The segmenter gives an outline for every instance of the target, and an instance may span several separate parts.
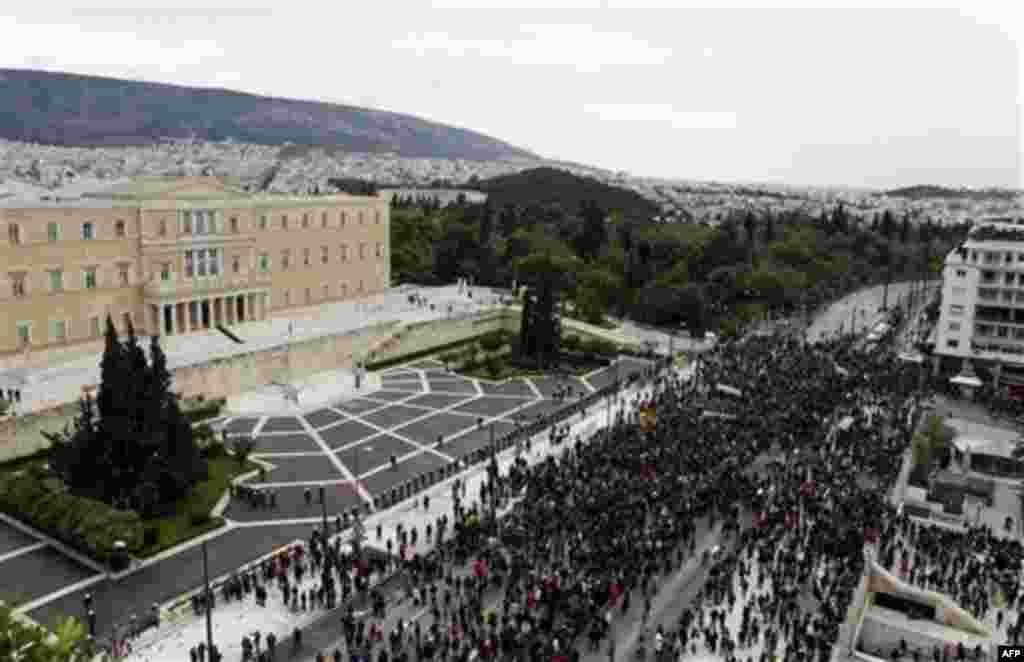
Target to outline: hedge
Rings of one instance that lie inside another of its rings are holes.
[[[191,424],[217,417],[226,403],[226,399],[222,398],[219,399],[207,400],[196,406],[189,409],[184,412],[185,417]]]
[[[480,336],[478,335],[449,343],[387,359],[373,362],[369,362],[364,366],[367,371],[375,371],[380,370],[438,353],[464,346],[475,342],[479,340]]]
[[[58,481],[42,480],[26,471],[0,477],[0,510],[48,534],[90,557],[105,563],[110,561],[113,543],[119,540],[124,542],[130,552],[140,549],[143,542],[143,524],[137,513],[130,511],[119,511],[101,502],[65,493]]]

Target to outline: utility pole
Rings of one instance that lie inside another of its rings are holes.
[[[207,541],[203,540],[202,545],[202,549],[204,580],[204,591],[205,593],[204,606],[206,613],[206,630],[207,648],[211,662],[216,662],[213,643],[212,626],[212,610],[211,603],[212,591],[210,587],[209,577]]]

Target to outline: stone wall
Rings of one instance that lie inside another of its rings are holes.
[[[372,352],[374,361],[388,360],[468,339],[498,329],[519,332],[519,309],[491,311],[448,319],[408,324],[390,322],[342,334],[283,344],[275,348],[239,355],[173,370],[173,389],[184,397],[226,398],[276,382],[296,381],[323,372],[354,367],[356,363],[368,360]],[[49,444],[39,431],[58,432],[77,415],[77,403],[71,403],[31,415],[0,421],[0,462],[45,449]],[[565,334],[586,337],[603,337],[599,329],[588,335],[586,325],[575,323]]]
[[[45,432],[61,432],[66,425],[72,424],[79,411],[77,403],[69,403],[50,409],[26,415],[0,419],[0,462],[7,461],[35,453],[48,447],[50,442],[40,433]]]

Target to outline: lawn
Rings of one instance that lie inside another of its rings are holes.
[[[148,558],[176,545],[220,527],[225,523],[222,517],[209,518],[201,523],[194,523],[193,513],[210,513],[226,490],[231,479],[237,476],[258,470],[259,465],[249,461],[240,466],[232,456],[208,460],[210,480],[195,485],[189,496],[179,501],[174,508],[175,515],[159,519],[146,521],[144,525],[146,529],[154,528],[159,532],[155,544],[147,545],[136,555],[141,558]]]

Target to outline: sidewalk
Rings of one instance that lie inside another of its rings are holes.
[[[241,659],[241,638],[258,630],[264,635],[272,631],[282,644],[296,626],[304,629],[304,648],[332,651],[339,636],[338,627],[325,610],[294,613],[285,608],[276,585],[270,589],[266,608],[256,608],[254,596],[246,596],[241,602],[223,603],[220,598],[212,614],[215,641],[227,662]],[[398,524],[407,530],[417,528],[419,535],[413,551],[423,554],[433,549],[437,541],[426,542],[424,533],[426,525],[441,515],[452,512],[452,481],[461,478],[466,485],[465,502],[468,509],[478,503],[480,489],[487,477],[486,464],[479,464],[429,490],[430,510],[422,508],[422,494],[387,511],[374,514],[365,519],[366,533],[365,546],[384,553],[388,538],[395,540]],[[148,630],[133,643],[134,651],[127,659],[133,662],[170,662],[174,660],[189,661],[189,648],[206,639],[205,619],[189,613],[178,621],[165,623],[159,630]],[[572,445],[573,437],[588,439],[608,423],[609,409],[605,401],[591,408],[585,418],[574,417],[568,441],[552,447],[548,431],[541,432],[531,440],[531,451],[523,456],[531,466],[551,456],[559,456]],[[611,416],[616,417],[638,393],[650,393],[652,386],[623,390],[611,409]],[[498,455],[499,468],[506,473],[514,461],[517,450],[513,447]],[[316,586],[317,577],[305,577],[300,590]],[[350,534],[347,530],[340,535],[344,543]],[[376,530],[379,523],[383,535],[378,539]]]

